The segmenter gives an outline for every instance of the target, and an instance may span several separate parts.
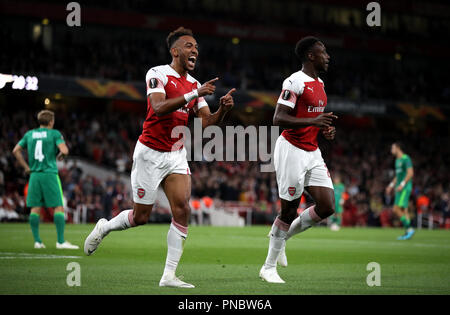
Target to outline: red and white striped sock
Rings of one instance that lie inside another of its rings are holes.
[[[169,229],[167,237],[167,242],[168,248],[166,262],[164,272],[164,276],[174,276],[177,267],[183,252],[184,244],[187,237],[188,232],[188,228],[176,222],[172,218],[172,222]]]
[[[136,226],[136,225],[133,218],[133,211],[134,210],[130,209],[129,210],[125,210],[121,212],[115,217],[110,220],[102,226],[102,230],[103,234],[107,234],[111,231],[115,231],[128,229],[128,228]]]
[[[294,220],[290,226],[289,230],[287,233],[286,240],[287,240],[294,235],[302,232],[313,226],[322,220],[317,214],[315,211],[315,205],[310,207],[305,210]]]
[[[290,225],[282,221],[277,217],[274,222],[272,228],[270,238],[268,253],[265,263],[265,268],[272,268],[276,267],[276,262],[280,252],[285,245],[285,239],[290,226]]]

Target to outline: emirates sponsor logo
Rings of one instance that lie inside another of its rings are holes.
[[[324,105],[322,105],[320,106],[319,107],[313,106],[308,106],[308,112],[310,112],[315,113],[324,112],[325,108],[326,107],[320,107],[322,106]]]

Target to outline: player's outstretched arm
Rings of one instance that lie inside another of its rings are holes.
[[[214,78],[204,84],[198,89],[175,98],[166,99],[166,95],[164,93],[160,93],[156,92],[149,95],[150,102],[157,117],[158,116],[162,116],[170,113],[175,111],[184,106],[191,101],[196,98],[204,96],[213,94],[215,91],[215,82],[220,78]]]
[[[277,104],[273,120],[273,124],[285,128],[291,128],[293,129],[301,127],[311,126],[315,126],[321,128],[327,128],[331,126],[333,119],[339,118],[331,112],[329,113],[324,113],[312,118],[298,118],[291,114],[293,109],[288,106],[281,104]]]
[[[210,125],[216,125],[222,122],[226,114],[232,109],[234,105],[234,101],[232,95],[237,89],[234,88],[228,91],[226,95],[222,96],[219,101],[219,109],[215,113],[211,113],[208,106],[203,107],[199,110],[197,114],[202,120],[202,127],[205,128]]]
[[[12,152],[15,157],[18,161],[20,165],[24,168],[25,171],[28,175],[30,172],[30,168],[29,166],[23,157],[22,153],[23,149],[18,143],[14,148]]]

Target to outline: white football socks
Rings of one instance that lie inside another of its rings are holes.
[[[128,229],[128,228],[136,226],[133,219],[133,210],[131,209],[129,210],[125,210],[121,212],[102,226],[102,231],[104,235],[106,235],[111,231],[115,231]]]
[[[187,237],[188,228],[176,223],[172,218],[172,222],[169,229],[167,237],[167,242],[168,248],[166,262],[163,276],[175,276],[175,272],[183,252],[184,244]]]
[[[282,249],[285,245],[287,233],[289,229],[289,225],[282,221],[277,217],[274,222],[272,228],[270,238],[268,254],[265,263],[265,268],[275,268],[279,254]]]
[[[308,208],[301,213],[291,224],[286,236],[286,240],[287,240],[294,235],[303,232],[322,220],[317,214],[315,211],[315,205]]]

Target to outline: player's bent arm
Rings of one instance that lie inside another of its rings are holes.
[[[220,98],[219,109],[214,113],[212,115],[208,106],[204,106],[199,109],[196,115],[202,119],[202,127],[205,128],[211,125],[216,125],[222,122],[226,114],[232,109],[234,105],[234,101],[232,95],[237,89],[233,88]]]
[[[59,145],[58,143],[58,148],[60,152],[61,156],[67,156],[69,154],[69,150],[66,144],[64,143],[60,143]]]
[[[404,179],[400,184],[402,187],[403,188],[412,178],[414,174],[413,168],[411,167],[407,169],[407,173]]]
[[[214,93],[215,89],[214,83],[219,79],[216,78],[209,81],[204,84],[199,88],[185,94],[176,98],[170,99],[166,99],[166,95],[163,93],[154,92],[149,95],[150,102],[157,117],[158,116],[162,116],[175,111],[195,99],[206,95],[210,95]]]
[[[20,165],[24,168],[26,172],[29,172],[30,170],[29,165],[28,165],[23,157],[22,153],[23,149],[18,143],[14,148],[12,152],[15,157],[18,161]]]
[[[205,107],[200,108],[197,113],[197,116],[202,119],[202,128],[205,128],[211,125],[216,125],[222,122],[225,115],[228,111],[225,111],[223,107],[221,105],[219,108],[215,113],[211,113],[209,107],[207,106],[203,106]]]
[[[273,124],[285,128],[290,128],[292,129],[309,126],[314,126],[318,127],[323,128],[330,126],[333,120],[337,118],[333,113],[325,113],[313,118],[298,118],[291,114],[293,108],[282,104],[278,103],[276,107],[275,113],[273,119]]]
[[[151,105],[157,117],[158,116],[162,116],[170,113],[175,111],[184,106],[187,102],[184,96],[177,97],[177,98],[166,99],[166,94],[162,93],[155,92],[150,94],[149,97]]]

